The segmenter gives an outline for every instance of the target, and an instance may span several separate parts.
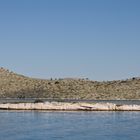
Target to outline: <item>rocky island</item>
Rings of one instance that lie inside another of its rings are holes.
[[[2,68],[0,68],[0,99],[14,98],[19,99],[34,98],[38,99],[42,98],[55,99],[61,100],[62,99],[87,100],[136,100],[134,99],[139,100],[140,98],[140,78],[133,78],[125,80],[109,81],[103,82],[93,81],[86,79],[74,79],[70,78],[62,79],[45,79],[47,80],[27,77],[19,74],[17,74],[6,69]],[[0,105],[0,109],[23,109],[34,110],[38,109],[45,110],[92,110],[90,111],[99,110],[106,110],[111,111],[111,110],[115,111],[124,110],[140,110],[140,105],[120,105],[109,103],[81,103],[75,102],[77,103],[49,102],[43,102],[39,103],[1,103]]]
[[[0,68],[0,98],[45,98],[72,99],[94,99],[98,100],[98,99],[102,100],[127,99],[140,99],[140,78],[133,78],[125,80],[109,81],[103,82],[93,81],[86,79],[69,79],[71,78],[63,79],[58,79],[52,80],[54,79],[47,79],[49,80],[31,78],[21,75],[15,73],[3,68]]]

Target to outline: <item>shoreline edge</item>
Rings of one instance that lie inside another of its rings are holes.
[[[1,103],[0,106],[0,110],[38,110],[55,111],[140,111],[140,105],[121,105],[110,103],[79,103],[81,102],[76,103],[60,102],[46,102],[42,103]]]

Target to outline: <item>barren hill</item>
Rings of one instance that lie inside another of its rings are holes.
[[[70,79],[49,80],[45,80],[35,79],[31,78],[11,72],[10,71],[3,68],[0,68],[0,98],[8,98],[6,97],[13,98],[56,98],[61,99],[65,98],[70,99],[140,99],[140,78],[134,78],[126,80],[111,81],[105,82],[100,82],[81,79],[74,79],[68,78]]]

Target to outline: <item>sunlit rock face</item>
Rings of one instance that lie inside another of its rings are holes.
[[[123,105],[119,106],[115,104],[109,103],[103,103],[105,104],[101,103],[94,104],[84,103],[69,103],[53,102],[48,102],[44,103],[23,103],[13,104],[9,103],[5,104],[0,104],[0,109],[5,109],[9,110],[7,109],[24,110],[50,110],[63,111],[61,110],[68,111],[140,111],[140,105]]]

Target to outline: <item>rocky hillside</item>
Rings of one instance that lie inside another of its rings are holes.
[[[30,78],[10,72],[10,71],[3,68],[0,68],[0,98],[7,98],[5,97],[14,98],[56,98],[61,99],[65,98],[72,99],[140,99],[140,78],[134,78],[126,80],[121,81],[121,80],[116,81],[102,82],[93,81],[80,79],[71,79],[47,80],[43,80]]]

